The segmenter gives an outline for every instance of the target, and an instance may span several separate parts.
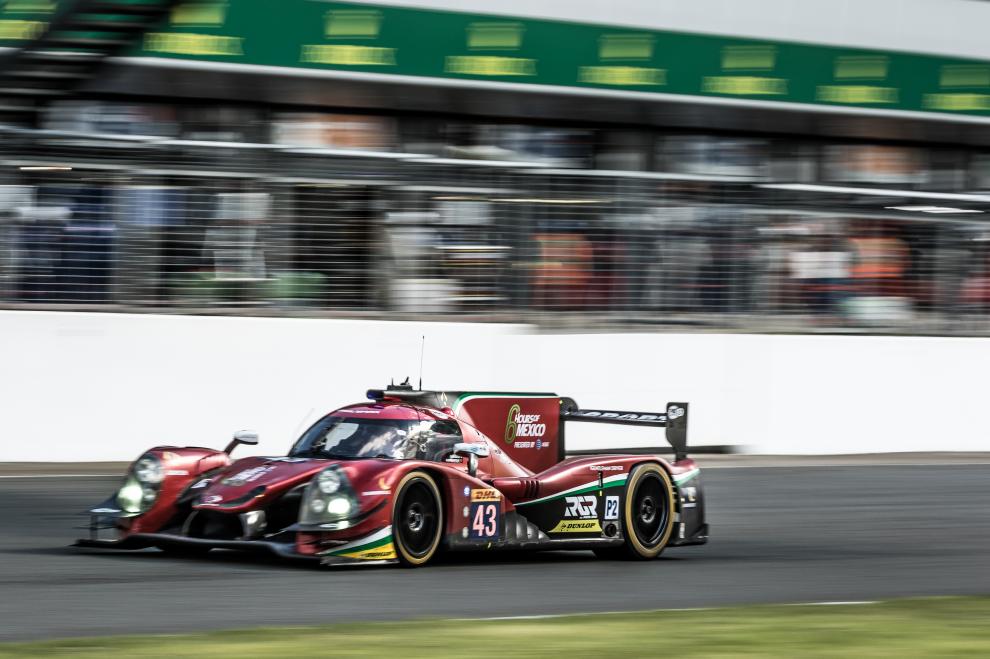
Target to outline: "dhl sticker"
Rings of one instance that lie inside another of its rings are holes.
[[[499,501],[501,498],[501,493],[497,490],[493,488],[489,488],[485,489],[471,489],[471,502],[482,502]]]

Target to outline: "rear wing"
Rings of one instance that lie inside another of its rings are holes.
[[[678,402],[667,403],[665,412],[635,412],[579,409],[575,401],[569,398],[561,398],[561,421],[575,421],[624,425],[665,428],[666,439],[673,449],[675,460],[681,460],[687,457],[687,439],[688,403]],[[563,449],[563,440],[559,447]],[[563,436],[563,426],[560,434]]]

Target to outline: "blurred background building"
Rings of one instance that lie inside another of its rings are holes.
[[[585,2],[438,0],[340,3],[308,0],[0,0],[0,304],[5,308],[497,320],[554,326],[981,334],[990,331],[990,59],[983,28],[990,23],[990,3],[968,0],[767,0],[756,4],[730,0]]]

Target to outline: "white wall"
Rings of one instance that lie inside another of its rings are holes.
[[[933,450],[990,450],[989,409],[983,400],[983,375],[990,371],[990,339],[730,335],[718,334],[532,334],[521,326],[297,319],[207,317],[0,311],[0,461],[90,461],[131,459],[147,446],[163,443],[223,446],[234,429],[251,427],[262,433],[261,453],[283,454],[303,424],[342,404],[361,400],[365,390],[418,372],[420,335],[427,334],[425,383],[426,388],[549,390],[574,397],[583,406],[646,411],[661,410],[666,400],[686,400],[692,403],[689,439],[692,444],[740,444],[752,451],[774,453],[825,453]],[[631,444],[633,436],[648,442],[658,435],[593,425],[578,428],[569,437],[575,449]]]
[[[638,28],[740,36],[762,39],[803,42],[889,50],[898,50],[984,59],[990,58],[990,48],[987,44],[986,29],[990,22],[990,2],[979,0],[610,0],[499,0],[495,2],[476,0],[355,0],[366,3],[582,22],[624,26]]]

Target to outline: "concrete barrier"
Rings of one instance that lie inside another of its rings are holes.
[[[420,336],[427,335],[424,381],[425,388],[555,391],[589,407],[659,411],[667,400],[691,401],[690,444],[737,445],[750,452],[801,454],[913,451],[977,451],[990,449],[987,405],[983,403],[982,375],[990,370],[990,340],[977,338],[743,335],[739,334],[539,334],[514,325],[0,311],[0,461],[127,461],[154,444],[223,446],[236,428],[255,428],[263,438],[255,453],[283,454],[298,434],[321,413],[363,398],[365,389],[419,374]],[[577,425],[568,436],[569,446],[583,449],[663,443],[657,431]]]

